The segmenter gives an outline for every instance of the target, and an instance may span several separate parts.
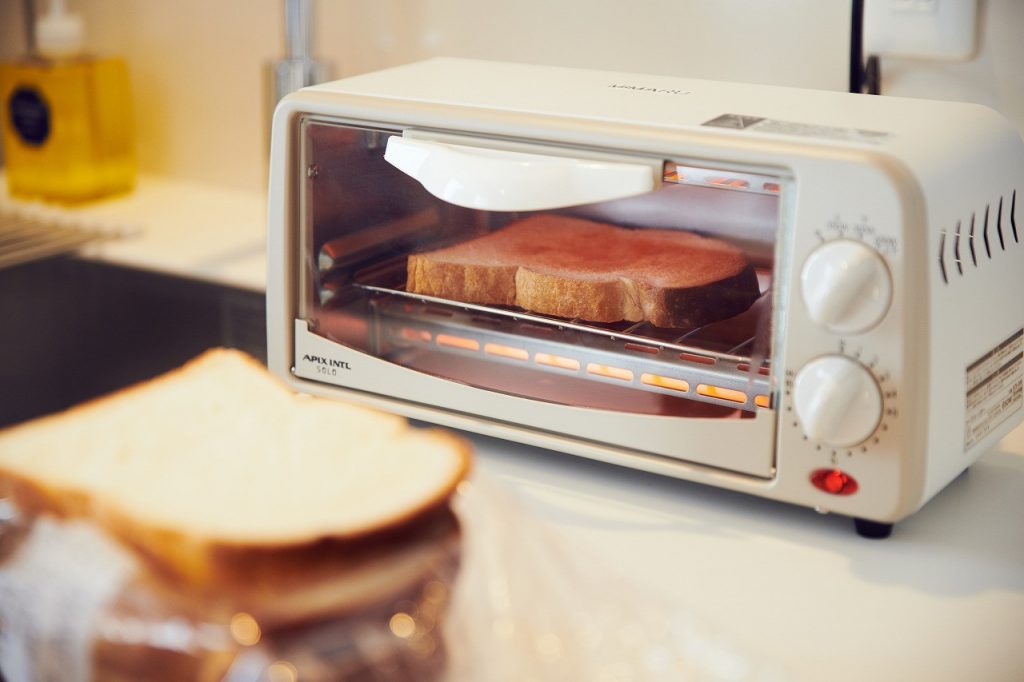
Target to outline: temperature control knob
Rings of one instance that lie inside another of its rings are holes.
[[[849,447],[864,441],[873,433],[881,418],[882,404],[880,389],[873,376],[863,365],[845,356],[831,355],[816,359],[804,366],[797,375],[793,385],[794,405],[807,437],[838,447]]]
[[[852,333],[863,332],[877,324],[885,314],[889,306],[892,294],[891,279],[887,268],[879,253],[860,242],[845,239],[824,243],[808,257],[801,272],[801,286],[804,301],[811,318],[831,331],[839,333]]]

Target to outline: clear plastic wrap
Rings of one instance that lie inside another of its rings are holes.
[[[678,604],[618,576],[529,515],[518,500],[498,484],[478,474],[460,487],[453,504],[458,524],[437,523],[379,554],[368,565],[342,566],[334,576],[301,560],[291,565],[291,578],[259,590],[250,585],[215,595],[168,589],[168,582],[155,579],[137,558],[87,523],[9,517],[0,527],[0,666],[7,680],[222,680],[226,682],[280,682],[352,680],[440,680],[446,682],[524,680],[665,680],[764,681],[785,679],[777,667],[741,651],[726,635]]]
[[[463,570],[455,587],[445,635],[450,643],[449,681],[495,682],[508,680],[654,682],[682,680],[767,682],[786,679],[780,667],[742,651],[729,636],[706,619],[636,582],[640,576],[621,576],[531,516],[510,492],[482,476],[462,487],[454,505],[463,524]]]

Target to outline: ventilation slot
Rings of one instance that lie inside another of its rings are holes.
[[[954,247],[954,260],[958,274],[963,275],[962,263],[960,253],[961,223],[958,221],[955,234]]]
[[[1014,190],[1012,194],[1010,213],[1010,221],[1015,243],[1019,243],[1018,232],[1015,218],[1016,208],[1016,190]]]
[[[999,201],[998,209],[997,214],[997,233],[999,238],[1000,246],[1001,250],[1005,251],[1005,245],[1004,238],[1002,230],[1002,211],[1003,201],[1002,196]]]
[[[988,226],[989,208],[987,205],[985,212],[983,230],[983,237],[987,256],[991,260],[991,253],[990,244],[988,236]]]
[[[938,263],[942,281],[948,285],[950,274],[963,275],[966,261],[969,253],[970,264],[976,268],[980,267],[979,260],[983,256],[991,261],[998,237],[998,249],[1005,252],[1008,244],[1021,243],[1016,218],[1016,207],[1017,191],[1013,190],[1008,196],[1004,194],[997,201],[986,205],[980,223],[980,240],[975,240],[978,233],[978,212],[971,212],[969,227],[964,225],[964,221],[958,220],[954,229],[940,229]],[[995,214],[993,221],[996,235],[990,239],[989,232],[990,215],[995,204]],[[952,243],[947,253],[947,235]],[[1007,210],[1004,223],[1004,204]],[[1014,241],[1008,241],[1011,233]],[[980,249],[984,246],[983,255]],[[955,272],[951,268],[955,264]]]
[[[975,236],[975,222],[973,214],[972,217],[968,240],[972,263],[977,268],[977,263],[974,238]],[[960,224],[958,221],[958,231]]]
[[[948,284],[948,279],[945,266],[944,255],[946,232],[944,229],[940,236],[940,244],[938,261],[943,282]]]

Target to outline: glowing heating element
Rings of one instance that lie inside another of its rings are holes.
[[[666,169],[663,175],[663,182],[679,183],[685,181],[685,176],[681,173],[671,164],[666,164]]]
[[[625,381],[632,381],[633,377],[633,372],[629,370],[607,365],[595,363],[588,363],[587,368],[587,373]]]
[[[645,373],[641,375],[641,382],[645,384],[662,388],[683,392],[689,392],[689,385],[687,381],[653,374]]]
[[[711,357],[687,352],[684,352],[679,355],[680,359],[685,361],[708,365],[712,365],[716,364],[715,359]]]
[[[529,354],[527,350],[519,348],[493,343],[487,343],[484,347],[485,353],[502,357],[519,360],[529,360]]]
[[[737,178],[721,177],[713,177],[706,180],[710,184],[717,185],[721,185],[740,188],[749,188],[749,182],[745,180]]]
[[[766,408],[770,407],[770,397],[767,395],[756,395],[754,398],[754,404],[760,407]]]
[[[478,351],[480,347],[479,341],[473,339],[443,334],[439,334],[436,338],[438,345],[446,346],[474,351]]]
[[[432,337],[429,331],[405,327],[401,329],[401,334],[402,338],[413,341],[431,342]]]
[[[536,353],[534,357],[536,363],[567,370],[576,371],[580,369],[580,362],[574,359],[546,353]]]
[[[741,391],[703,384],[698,384],[696,391],[700,395],[734,402],[743,403],[747,402],[747,395]]]

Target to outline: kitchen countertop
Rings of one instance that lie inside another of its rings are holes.
[[[515,493],[537,521],[609,571],[722,627],[742,650],[777,663],[799,680],[1024,680],[1024,651],[1019,642],[1024,622],[1024,434],[1022,426],[883,541],[858,538],[849,519],[686,482],[672,480],[475,435],[480,473]],[[257,291],[265,287],[264,230],[265,202],[261,194],[211,188],[172,180],[143,177],[134,194],[72,211],[76,214],[129,232],[129,236],[88,247],[83,255],[91,259]],[[0,195],[0,209],[12,200]]]
[[[961,682],[965,680],[1024,680],[1024,649],[1019,645],[1024,623],[1024,431],[1022,426],[913,516],[898,524],[888,540],[867,540],[856,535],[850,519],[736,493],[613,467],[535,448],[475,436],[480,470],[517,492],[524,505],[570,543],[581,543],[583,552],[629,580],[659,593],[666,606],[675,603],[731,634],[740,651],[777,663],[797,680],[818,681],[917,680]]]
[[[82,256],[92,260],[256,291],[265,291],[266,274],[265,257],[266,201],[264,193],[218,187],[161,177],[141,176],[134,191],[129,194],[66,208],[49,206],[12,199],[6,192],[6,180],[0,172],[0,210],[34,211],[42,215],[82,224],[121,236],[89,245],[80,251]]]

